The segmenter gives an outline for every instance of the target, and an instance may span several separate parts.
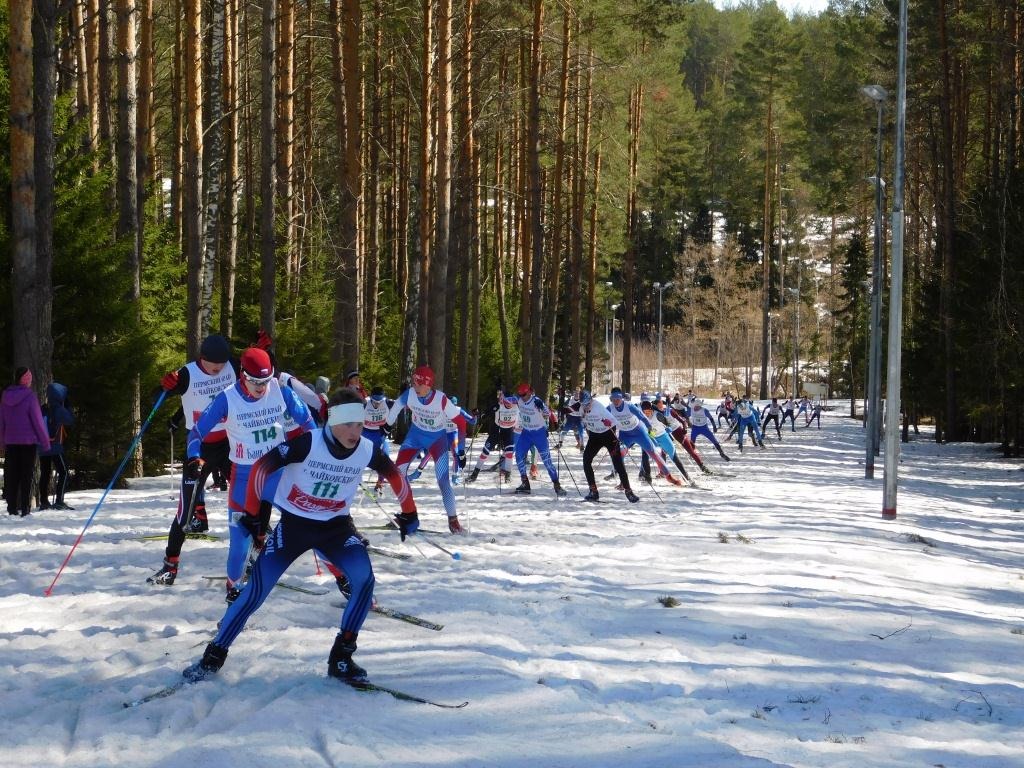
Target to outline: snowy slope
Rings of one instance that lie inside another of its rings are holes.
[[[414,555],[408,562],[374,556],[380,604],[443,623],[440,633],[371,614],[360,637],[358,659],[380,683],[447,702],[471,701],[466,709],[445,710],[347,689],[325,678],[326,658],[341,610],[332,579],[305,556],[284,579],[329,594],[318,596],[277,589],[238,639],[219,677],[131,710],[121,704],[177,680],[181,669],[200,655],[223,611],[223,583],[202,578],[223,573],[226,543],[187,541],[178,582],[171,588],[148,587],[144,579],[160,565],[164,543],[136,538],[165,532],[174,504],[171,477],[146,478],[108,496],[50,597],[43,595],[102,492],[70,494],[76,512],[39,512],[23,520],[0,515],[0,766],[166,766],[183,767],[432,766],[531,768],[818,766],[1024,766],[1022,567],[1024,528],[1020,465],[1000,459],[990,446],[937,446],[923,438],[905,447],[897,521],[881,520],[881,480],[863,480],[862,430],[837,411],[825,414],[822,431],[800,429],[763,451],[749,448],[728,466],[706,449],[709,463],[737,477],[697,479],[708,491],[634,484],[643,500],[631,506],[605,480],[607,458],[597,470],[604,504],[579,502],[572,477],[562,477],[571,499],[557,502],[545,478],[528,499],[499,494],[495,473],[457,491],[461,517],[473,531],[464,537],[436,536],[437,542],[463,555],[459,562],[425,543],[401,545],[395,533],[366,530],[374,544]],[[429,472],[413,487],[426,528],[443,528],[443,509]],[[384,511],[365,500],[355,518],[365,528],[382,523]],[[210,494],[213,531],[224,534],[224,494]],[[576,483],[583,486],[580,453],[563,450]]]

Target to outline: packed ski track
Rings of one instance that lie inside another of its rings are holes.
[[[388,492],[378,503],[364,497],[353,514],[374,547],[413,555],[407,562],[373,553],[379,605],[444,625],[440,632],[371,612],[359,638],[358,660],[377,684],[463,709],[444,709],[350,688],[326,677],[326,661],[341,611],[333,579],[307,556],[295,562],[283,580],[326,595],[276,589],[234,644],[220,675],[130,709],[122,706],[180,680],[181,670],[200,656],[224,610],[223,583],[202,577],[223,572],[227,541],[189,540],[173,587],[145,584],[162,559],[164,541],[139,538],[165,533],[176,502],[176,478],[144,478],[109,493],[49,598],[43,595],[102,494],[102,489],[68,494],[74,512],[47,511],[0,519],[0,765],[10,768],[49,766],[217,767],[440,766],[511,768],[676,768],[939,766],[973,768],[1024,766],[1024,609],[1024,496],[1020,461],[1004,460],[991,445],[935,445],[926,433],[904,446],[897,520],[881,519],[881,461],[874,481],[863,480],[863,429],[839,408],[824,413],[821,430],[799,426],[764,448],[725,446],[734,460],[726,465],[706,442],[697,444],[709,465],[734,477],[691,475],[710,492],[632,480],[641,502],[629,505],[609,480],[606,456],[596,468],[602,504],[585,503],[581,454],[567,442],[555,455],[569,498],[557,501],[543,468],[530,496],[513,496],[493,472],[455,490],[466,536],[429,535],[459,560],[422,541],[375,528],[399,509]],[[444,530],[444,514],[431,465],[413,487],[424,528]],[[226,534],[225,493],[208,492],[211,534]]]

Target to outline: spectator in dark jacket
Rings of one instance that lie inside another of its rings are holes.
[[[49,490],[51,471],[55,473],[54,493],[55,497],[52,508],[62,510],[74,509],[66,504],[64,497],[68,484],[69,472],[64,449],[68,429],[74,425],[74,416],[66,406],[67,388],[58,382],[52,382],[47,389],[47,405],[42,409],[51,445],[49,450],[40,451],[39,509],[50,509]]]
[[[4,471],[5,491],[9,515],[27,516],[29,511],[32,478],[38,446],[50,450],[50,442],[43,419],[39,403],[32,389],[32,373],[27,367],[20,367],[15,370],[14,384],[6,388],[0,398],[0,450],[5,453]]]

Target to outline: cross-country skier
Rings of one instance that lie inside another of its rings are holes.
[[[752,401],[745,398],[741,398],[736,405],[737,419],[736,428],[738,432],[738,446],[741,453],[743,450],[743,440],[744,434],[749,428],[753,433],[752,438],[755,444],[759,446],[763,449],[764,445],[760,430],[759,417],[755,409]]]
[[[589,492],[584,498],[588,501],[598,501],[599,495],[592,461],[602,447],[608,450],[615,472],[619,477],[621,487],[628,501],[635,503],[640,500],[632,490],[623,461],[621,446],[616,434],[616,421],[608,409],[593,399],[590,391],[582,390],[579,399],[579,409],[582,422],[587,431],[587,438],[583,453],[583,466]]]
[[[730,457],[726,453],[710,428],[712,418],[705,408],[702,400],[698,397],[691,405],[691,411],[689,419],[691,427],[690,434],[691,440],[695,447],[698,436],[703,436],[712,443],[722,458],[726,461],[730,461]]]
[[[782,413],[782,407],[779,403],[777,397],[773,397],[770,404],[766,407],[761,428],[762,435],[766,433],[768,423],[774,420],[778,438],[782,440],[781,431],[780,416]]]
[[[676,451],[670,434],[668,418],[663,414],[655,410],[653,402],[648,395],[646,400],[641,399],[641,411],[650,423],[648,433],[652,440],[676,466],[685,481],[691,484],[693,483]],[[646,479],[650,477],[650,464],[648,456],[645,452],[641,457],[641,470]]]
[[[208,477],[218,468],[227,475],[231,470],[228,438],[223,424],[218,424],[207,431],[199,447],[200,471],[194,476],[183,470],[179,494],[178,506],[169,528],[163,564],[160,569],[147,579],[148,583],[170,586],[174,583],[178,570],[183,544],[188,533],[200,533],[209,529],[205,504],[205,484]],[[189,432],[210,403],[221,392],[235,384],[237,377],[237,362],[230,361],[231,351],[229,341],[216,333],[205,338],[200,346],[198,359],[164,375],[160,385],[168,395],[178,395],[182,398],[180,416]],[[168,424],[172,433],[178,428],[177,413]],[[258,343],[268,344],[268,338],[261,332]]]
[[[401,445],[395,462],[403,475],[407,472],[408,466],[420,450],[424,451],[435,461],[435,475],[440,489],[448,520],[449,530],[453,533],[462,533],[463,529],[457,517],[454,492],[450,481],[447,437],[445,431],[447,419],[451,418],[455,421],[460,436],[464,437],[466,425],[459,407],[453,403],[445,393],[434,389],[434,372],[428,365],[421,365],[413,373],[411,387],[402,392],[394,402],[388,414],[387,425],[393,426],[402,412],[407,409],[412,413],[412,424]]]
[[[403,540],[420,527],[415,504],[404,475],[380,449],[363,437],[364,403],[356,391],[345,387],[330,397],[326,426],[301,435],[275,447],[256,462],[248,479],[240,525],[257,541],[263,537],[269,524],[272,504],[260,500],[269,477],[279,472],[273,503],[281,512],[280,520],[255,563],[250,578],[238,599],[227,608],[214,641],[208,644],[201,659],[184,670],[183,676],[194,683],[219,672],[232,644],[252,614],[260,607],[290,564],[310,549],[315,549],[346,573],[350,593],[328,661],[328,675],[352,684],[367,681],[366,671],[351,658],[357,649],[357,636],[372,605],[375,579],[366,547],[351,521],[350,510],[363,471],[368,467],[388,479],[402,510],[394,519]]]
[[[617,423],[619,431],[618,438],[624,451],[634,446],[639,446],[643,452],[652,458],[657,466],[661,475],[672,485],[682,485],[681,481],[673,475],[657,453],[655,446],[648,433],[651,428],[651,424],[638,407],[634,404],[626,402],[621,388],[615,387],[611,390],[609,411]],[[640,471],[643,479],[650,482],[650,475]]]
[[[513,491],[518,494],[529,494],[531,490],[527,469],[526,455],[531,448],[535,448],[548,473],[557,496],[565,496],[566,492],[560,484],[557,469],[551,459],[547,427],[553,416],[547,405],[535,392],[529,383],[521,382],[517,388],[517,399],[522,430],[515,444],[515,459],[522,483]]]
[[[813,404],[810,412],[807,416],[805,427],[809,427],[810,423],[816,422],[819,430],[821,429],[821,424],[820,419],[823,408],[823,403],[819,400]]]
[[[783,403],[783,414],[781,422],[781,426],[785,425],[788,419],[791,424],[791,431],[795,433],[795,419],[794,415],[795,403],[794,398],[790,397]]]
[[[497,448],[502,455],[498,469],[504,482],[510,479],[510,469],[514,454],[514,431],[518,425],[519,419],[518,402],[512,395],[511,391],[498,388],[497,393],[497,401],[488,414],[489,429],[484,445],[474,467],[466,481],[468,483],[474,482],[478,477],[492,450]]]
[[[369,398],[365,399],[363,437],[369,440],[377,448],[387,456],[389,453],[387,440],[390,435],[390,427],[387,423],[387,418],[394,401],[387,397],[384,388],[380,386],[374,386],[371,391]],[[382,490],[384,478],[379,473],[374,490],[375,495],[379,496]]]
[[[228,503],[230,540],[227,562],[226,597],[229,602],[237,597],[251,543],[250,532],[239,523],[245,513],[246,488],[252,466],[262,456],[286,440],[284,423],[290,418],[297,426],[297,431],[306,432],[315,428],[315,424],[305,405],[290,388],[279,386],[269,354],[264,349],[252,347],[243,352],[241,359],[241,377],[235,385],[217,395],[200,417],[189,434],[186,473],[195,478],[199,477],[203,468],[200,446],[206,434],[223,422],[227,432],[232,463]]]
[[[702,472],[706,474],[714,474],[707,467],[688,434],[689,426],[689,415],[692,411],[692,404],[685,415],[677,409],[668,407],[663,398],[656,398],[653,402],[654,411],[661,416],[671,435],[684,449]]]

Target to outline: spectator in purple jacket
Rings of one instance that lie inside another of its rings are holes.
[[[0,452],[5,452],[4,471],[4,494],[10,515],[28,516],[29,511],[32,477],[39,445],[47,452],[50,448],[50,441],[43,419],[39,402],[32,389],[32,373],[27,367],[18,367],[15,372],[14,384],[6,388],[0,397]]]

